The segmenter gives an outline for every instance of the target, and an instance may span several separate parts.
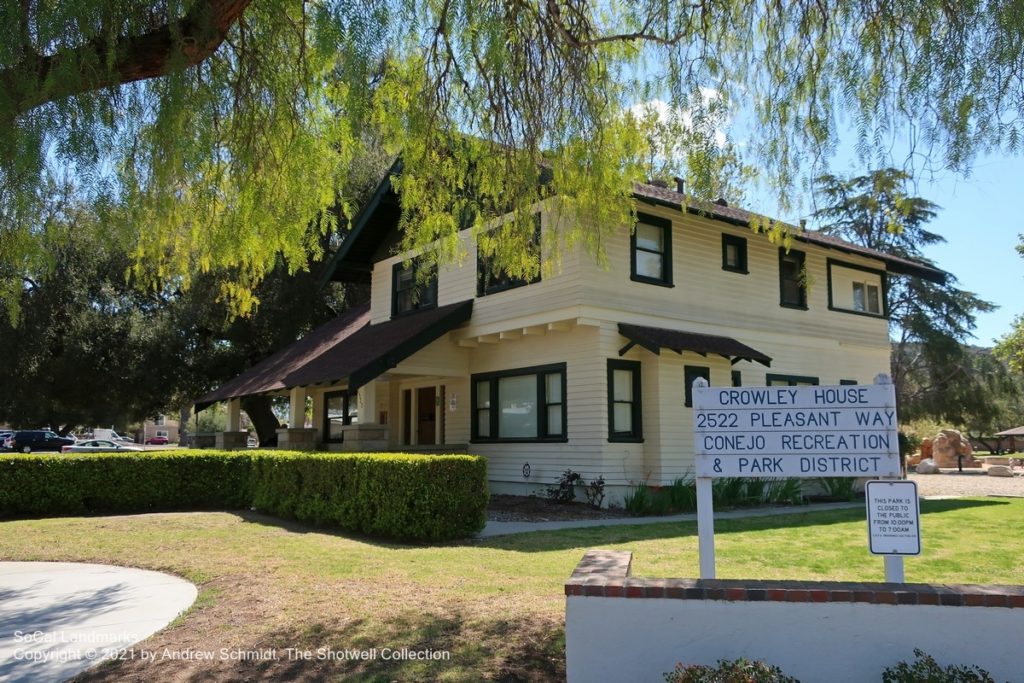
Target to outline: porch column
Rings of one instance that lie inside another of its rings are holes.
[[[241,410],[239,398],[232,398],[227,403],[227,424],[226,431],[231,432],[236,432],[241,431],[241,420],[240,416]]]
[[[372,381],[360,387],[357,391],[358,416],[360,424],[374,424],[378,423],[377,403],[377,385],[376,381]]]
[[[289,428],[303,428],[305,425],[306,389],[303,387],[295,387],[290,390],[289,423]]]

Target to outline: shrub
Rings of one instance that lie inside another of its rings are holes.
[[[697,665],[685,665],[678,663],[672,672],[663,675],[668,683],[800,683],[797,679],[785,675],[780,668],[760,661],[752,661],[741,658],[734,660],[719,660],[717,666]]]
[[[582,476],[568,468],[563,472],[555,486],[547,487],[546,492],[548,499],[561,503],[566,503],[574,501],[576,495],[575,488],[582,480]]]
[[[0,457],[0,516],[10,516],[146,512],[166,510],[235,509],[248,506],[250,501],[250,458],[247,452],[187,451],[158,451],[105,454],[6,454]]]
[[[316,525],[326,525],[371,536],[405,541],[444,540],[470,536],[481,530],[486,522],[488,491],[485,458],[468,455],[421,455],[390,453],[375,454],[279,453],[254,453],[252,470],[253,504],[259,511]]]
[[[602,474],[599,476],[588,483],[585,488],[585,493],[589,504],[595,508],[601,508],[605,497],[605,481]]]
[[[916,647],[914,651],[915,659],[914,663],[900,662],[894,667],[885,669],[882,676],[883,683],[916,683],[920,681],[927,681],[931,683],[995,683],[988,672],[976,666],[959,666],[953,665],[943,668],[929,655]]]
[[[342,529],[395,540],[438,540],[468,536],[480,530],[485,522],[488,497],[485,459],[466,455],[439,456],[396,454],[335,454],[271,451],[200,451],[140,452],[107,454],[11,454],[0,457],[0,517],[246,508],[254,504],[267,513],[315,524],[332,525]]]
[[[818,481],[824,491],[826,496],[841,500],[853,500],[856,496],[855,483],[856,485],[856,479],[852,477],[823,477],[818,479]]]
[[[650,514],[652,505],[652,499],[649,487],[645,483],[640,483],[624,496],[624,507],[627,512],[634,516],[644,516]]]

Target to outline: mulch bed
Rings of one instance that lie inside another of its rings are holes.
[[[630,517],[622,508],[596,509],[584,502],[559,503],[541,497],[508,495],[491,495],[488,511],[488,521],[530,521],[534,522],[549,521],[569,521],[595,519],[606,519]]]

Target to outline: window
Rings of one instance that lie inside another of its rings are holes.
[[[879,286],[862,282],[853,282],[853,310],[863,312],[874,314],[880,314]]]
[[[766,375],[766,382],[767,386],[815,386],[819,384],[819,379],[816,377],[774,374],[770,373]]]
[[[640,213],[631,241],[631,280],[665,286],[672,286],[671,228],[672,224],[670,220]]]
[[[166,423],[166,417],[163,415],[158,415],[154,421],[155,426],[164,426]]]
[[[734,387],[742,387],[742,378],[741,371],[737,370],[733,370],[731,373],[731,385]]]
[[[858,384],[857,380],[849,379],[840,379],[839,382],[840,385],[856,385]]]
[[[780,286],[780,306],[807,309],[805,279],[805,256],[804,252],[793,250],[786,251],[785,248],[779,248]]]
[[[419,274],[420,265],[415,259],[407,266],[402,263],[395,264],[393,268],[392,307],[392,317],[403,315],[417,311],[437,307],[437,269],[433,267],[424,281]]]
[[[642,441],[642,419],[640,365],[639,361],[629,361],[614,359],[608,359],[608,401],[609,423],[609,441],[632,442]]]
[[[727,271],[745,274],[749,272],[747,266],[747,242],[745,238],[722,233],[722,269]]]
[[[490,441],[566,441],[566,363],[473,375],[471,401],[473,408],[472,437],[473,442]]]
[[[325,407],[323,431],[325,443],[338,443],[343,441],[343,426],[358,423],[358,413],[355,395],[350,395],[348,391],[325,392]]]
[[[535,230],[530,247],[533,251],[532,255],[536,261],[536,275],[529,279],[511,276],[502,269],[496,268],[493,263],[494,257],[481,252],[478,246],[477,259],[477,295],[481,297],[539,282],[541,278],[540,272],[541,262],[541,221],[539,213],[534,216]]]
[[[884,270],[828,258],[827,263],[828,287],[828,304],[830,310],[866,316],[884,317],[888,315],[886,300],[887,275]]]
[[[167,438],[169,435],[168,431],[164,430],[157,430],[156,432],[156,436],[159,437]]]
[[[686,365],[684,369],[685,398],[684,405],[687,407],[692,407],[692,386],[694,381],[698,378],[702,378],[710,383],[710,368],[699,366],[692,366]]]

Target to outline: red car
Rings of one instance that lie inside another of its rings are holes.
[[[148,445],[165,445],[169,443],[168,437],[164,436],[156,436],[148,439],[144,442]]]

